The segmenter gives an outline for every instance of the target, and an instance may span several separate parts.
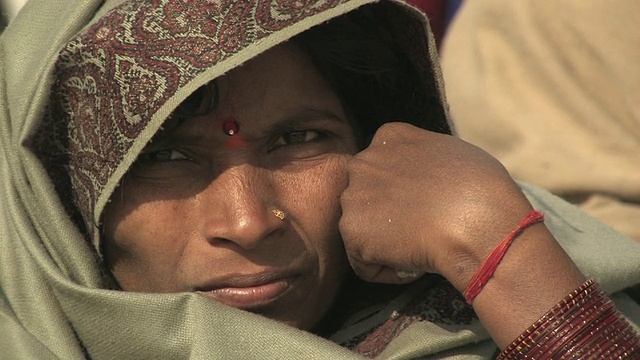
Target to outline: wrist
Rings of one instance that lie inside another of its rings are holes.
[[[493,227],[493,233],[486,233],[482,235],[466,236],[466,240],[450,241],[451,244],[460,244],[452,253],[443,264],[441,274],[447,278],[460,292],[466,293],[475,286],[475,292],[470,300],[465,293],[465,296],[470,304],[477,294],[492,275],[506,254],[511,244],[518,237],[529,227],[543,221],[543,214],[535,210],[531,210],[521,219],[511,221],[509,230],[502,230],[506,226],[496,221]],[[467,231],[467,233],[479,234],[479,231]]]
[[[544,220],[544,215],[540,212],[536,210],[531,210],[509,234],[501,241],[485,259],[469,281],[463,293],[466,300],[470,305],[492,276],[514,240],[522,232],[528,227]]]
[[[542,223],[534,223],[519,234],[493,274],[473,303],[474,310],[485,327],[499,346],[504,347],[568,293],[584,282],[585,278]]]

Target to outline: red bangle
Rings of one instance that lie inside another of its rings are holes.
[[[613,303],[592,279],[583,284],[555,306],[501,352],[498,359],[535,359],[539,360],[574,359],[640,359],[640,337],[615,307]]]
[[[515,238],[527,227],[538,222],[543,221],[544,215],[540,212],[536,210],[530,210],[520,222],[494,249],[485,259],[477,271],[471,279],[463,293],[466,300],[471,305],[477,296],[493,274]]]
[[[545,329],[556,329],[562,322],[563,317],[568,317],[572,314],[571,310],[577,307],[581,308],[587,303],[588,299],[587,294],[594,282],[588,281],[570,294],[521,334],[518,338],[502,351],[500,358],[507,359],[516,359],[518,354],[541,351],[541,343],[546,345],[549,339]]]

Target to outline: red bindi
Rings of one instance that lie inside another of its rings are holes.
[[[235,135],[239,133],[240,129],[238,122],[234,120],[228,120],[223,123],[223,130],[226,135],[231,136]]]
[[[238,122],[232,118],[223,122],[223,132],[230,137],[226,143],[227,148],[231,149],[235,149],[242,148],[248,146],[247,140],[240,133],[240,127]]]

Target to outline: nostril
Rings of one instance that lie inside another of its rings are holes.
[[[227,168],[202,192],[198,202],[204,221],[204,236],[213,243],[232,242],[246,249],[254,249],[271,234],[284,226],[287,215],[284,210],[273,206],[272,200],[275,196],[274,191],[270,186],[271,178],[270,172],[266,170],[247,163]],[[242,134],[234,133],[229,139],[238,137]]]
[[[212,245],[221,245],[224,243],[234,243],[244,249],[249,250],[255,249],[268,239],[284,229],[287,215],[284,211],[277,209],[275,210],[261,207],[259,208],[246,208],[227,215],[221,214],[214,215],[208,222],[206,230],[206,237]]]

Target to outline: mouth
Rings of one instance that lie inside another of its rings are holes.
[[[196,292],[210,299],[239,309],[255,312],[275,302],[284,295],[292,288],[298,276],[289,276],[266,280],[248,279],[237,279],[233,282],[222,286],[196,289]]]

